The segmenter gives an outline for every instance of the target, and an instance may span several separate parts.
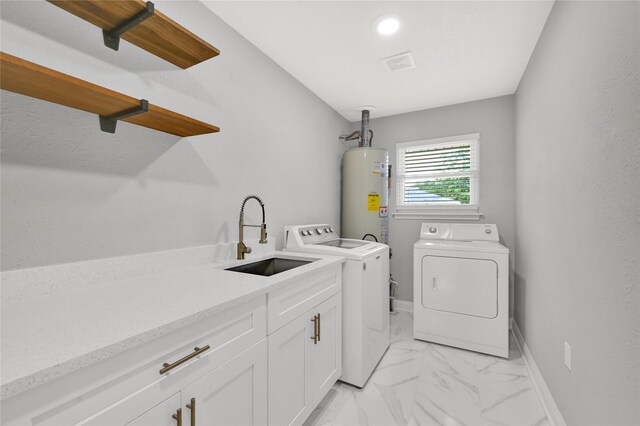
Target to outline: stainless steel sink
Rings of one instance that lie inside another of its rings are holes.
[[[280,258],[272,258],[245,264],[238,266],[224,269],[226,270],[263,276],[271,276],[286,271],[311,263],[314,260],[303,260]]]

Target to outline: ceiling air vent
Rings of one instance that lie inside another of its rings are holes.
[[[414,58],[411,52],[409,51],[403,53],[388,57],[381,60],[382,63],[386,70],[391,72],[401,70],[412,69],[416,67]]]

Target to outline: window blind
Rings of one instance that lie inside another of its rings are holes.
[[[397,207],[432,206],[442,205],[451,207],[477,205],[478,181],[478,139],[466,139],[464,140],[451,140],[441,143],[429,143],[425,141],[418,143],[399,144],[397,150],[398,173],[397,180]]]

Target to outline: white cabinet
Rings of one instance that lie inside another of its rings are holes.
[[[342,370],[342,294],[338,293],[315,308],[310,313],[317,312],[318,318],[318,339],[316,343],[309,338],[309,383],[311,390],[312,409],[313,410],[340,377]]]
[[[98,426],[115,425],[148,426],[156,425],[161,426],[176,426],[176,420],[172,418],[181,405],[181,397],[180,392],[177,392],[165,400],[157,404],[155,397],[159,389],[162,385],[157,382],[140,391],[127,397],[104,410],[75,425],[78,426]]]
[[[126,424],[129,426],[176,426],[176,420],[172,416],[178,412],[176,407],[180,407],[181,400],[179,392],[177,393],[131,422]]]
[[[310,321],[313,315],[305,313],[282,328],[268,338],[269,354],[269,425],[301,424],[311,411],[308,394],[307,375],[308,351],[312,327]]]
[[[324,269],[307,274],[302,278],[288,285],[269,292],[267,303],[268,326],[267,334],[271,335],[275,331],[294,320],[307,311],[338,292],[342,290],[342,269],[340,264],[333,267]]]
[[[263,425],[267,423],[267,343],[265,338],[264,340],[222,366],[206,375],[182,390],[183,402],[183,425],[213,425],[236,426]]]
[[[86,426],[125,424],[129,426],[230,425],[263,425],[267,423],[267,341],[263,340],[214,370],[208,373],[141,415],[139,411],[145,407],[152,406],[151,402],[165,384],[161,379],[133,395],[127,396],[123,400],[78,424]]]
[[[172,417],[180,407],[185,417],[190,414],[186,406],[192,396],[183,394],[183,390],[204,377],[228,377],[229,389],[218,389],[219,395],[228,394],[247,378],[242,372],[250,369],[255,412],[248,413],[264,425],[266,421],[266,361],[266,296],[263,295],[211,316],[118,354],[54,381],[34,388],[2,402],[2,424],[21,425],[81,425],[85,426],[144,425],[178,425]],[[164,364],[176,365],[170,371],[162,372]],[[244,416],[240,423],[246,424]],[[233,376],[235,370],[240,377]]]
[[[342,315],[342,294],[339,292],[328,299],[309,310],[268,337],[269,349],[269,424],[274,425],[302,424],[341,375],[342,339],[341,319]]]
[[[242,302],[196,321],[185,320],[184,326],[117,353],[105,359],[2,401],[2,424],[20,425],[145,426],[261,425],[302,424],[342,373],[342,300],[341,296],[342,270],[340,262],[336,262],[305,274],[291,277],[270,292]]]

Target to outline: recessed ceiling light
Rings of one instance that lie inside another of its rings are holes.
[[[390,35],[396,33],[400,29],[401,23],[401,19],[399,15],[395,14],[386,14],[377,18],[374,22],[374,27],[379,34],[384,35]]]

